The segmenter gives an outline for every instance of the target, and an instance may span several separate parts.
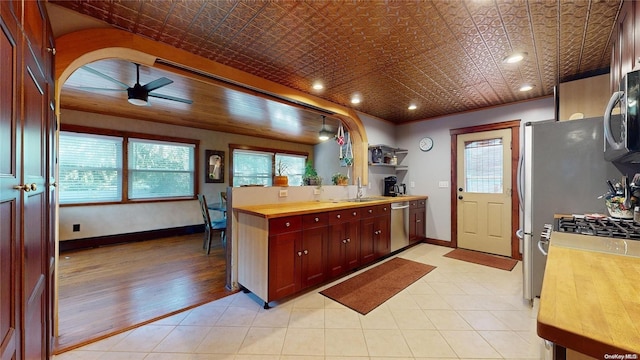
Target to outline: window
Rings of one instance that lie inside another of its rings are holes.
[[[502,138],[497,138],[478,141],[473,141],[465,143],[465,155],[466,191],[477,193],[503,193],[503,149]]]
[[[136,199],[163,198],[194,196],[195,159],[194,145],[139,139],[129,139],[128,146],[128,171],[129,199]]]
[[[118,135],[109,135],[86,133],[87,129],[83,127],[83,131],[61,131],[60,136],[60,204],[106,203],[195,197],[196,181],[195,156],[197,148],[197,141],[181,139],[148,139],[140,134],[119,133]],[[90,129],[97,132],[102,130]]]
[[[71,204],[89,202],[107,202],[120,201],[122,197],[122,177],[123,173],[122,156],[122,145],[123,139],[118,137],[62,132],[60,136],[59,153],[59,162],[60,204]]]
[[[244,146],[240,148],[236,145],[230,145],[232,156],[232,185],[238,187],[238,186],[257,185],[271,186],[273,181],[273,177],[276,173],[276,166],[280,161],[285,165],[286,169],[285,175],[289,176],[289,186],[299,186],[303,185],[302,177],[304,172],[307,155],[300,153],[295,154],[282,152],[274,149],[266,149],[252,148]]]

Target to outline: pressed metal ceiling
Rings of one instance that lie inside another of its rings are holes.
[[[118,28],[176,47],[252,74],[398,124],[549,95],[557,83],[583,75],[607,71],[611,57],[611,36],[621,4],[620,0],[530,1],[475,0],[459,1],[211,1],[90,1],[48,0],[53,3],[104,21]],[[505,64],[502,60],[513,51],[525,51],[529,54],[520,64]],[[326,87],[321,93],[310,89],[314,80],[321,80]],[[359,92],[364,100],[358,105],[352,105],[349,98]],[[534,84],[533,91],[523,93],[517,89],[524,83]],[[411,112],[406,108],[413,102],[419,107]]]

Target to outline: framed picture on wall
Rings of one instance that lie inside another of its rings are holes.
[[[224,183],[224,158],[225,154],[224,151],[210,150],[205,150],[205,183]]]

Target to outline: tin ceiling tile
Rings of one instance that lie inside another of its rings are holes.
[[[609,67],[611,46],[609,39],[620,5],[620,0],[538,0],[534,1],[504,0],[489,2],[470,1],[346,2],[320,0],[311,2],[287,1],[155,1],[145,0],[127,1],[49,0],[54,3],[107,22],[119,28],[156,40],[301,91],[311,92],[309,86],[314,79],[324,80],[326,88],[319,96],[345,106],[353,106],[348,102],[353,93],[360,92],[365,101],[353,109],[397,123],[527,99],[552,94],[554,85],[561,81]],[[527,51],[528,57],[520,64],[503,64],[502,59],[514,50]],[[525,94],[516,90],[524,81],[536,85],[534,92]],[[424,108],[411,112],[405,110],[408,100],[420,101]]]

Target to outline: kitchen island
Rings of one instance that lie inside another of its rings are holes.
[[[548,254],[537,322],[537,331],[539,336],[561,346],[598,359],[638,359],[640,355],[640,242],[636,240],[625,240],[558,232],[554,232]]]
[[[412,218],[421,225],[412,227],[424,235],[426,207],[426,196],[402,196],[398,197],[371,197],[359,199],[315,201],[232,207],[237,221],[238,284],[243,290],[252,292],[263,301],[266,309],[270,303],[294,295],[302,291],[338,278],[391,254],[390,233],[390,223],[391,203],[408,201],[419,216]],[[413,244],[425,238],[412,234]]]

